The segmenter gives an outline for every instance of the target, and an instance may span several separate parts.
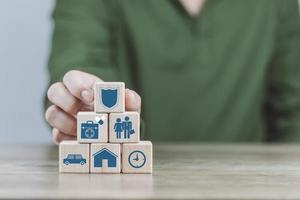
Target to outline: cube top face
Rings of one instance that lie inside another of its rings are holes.
[[[62,173],[89,173],[89,144],[80,144],[76,141],[64,141],[60,143],[59,148],[59,171]]]
[[[140,136],[140,116],[138,112],[126,112],[122,113],[111,113],[109,117],[109,142],[114,143],[134,143],[139,142]]]
[[[108,125],[109,121],[108,118],[108,114],[100,114],[92,112],[78,112],[77,117],[77,139],[79,143],[95,143],[102,142],[104,143],[108,141]]]
[[[90,165],[90,172],[93,173],[120,173],[121,171],[121,145],[119,144],[108,144],[110,143],[102,144],[98,144],[94,143],[96,144],[91,144]]]
[[[94,108],[95,112],[100,113],[106,113],[125,112],[125,84],[122,82],[96,82],[94,86]]]
[[[123,144],[122,155],[122,172],[125,173],[152,173],[152,162],[153,164],[152,157],[152,143],[149,141],[142,141],[138,143],[129,143]]]

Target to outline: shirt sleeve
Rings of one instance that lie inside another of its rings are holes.
[[[278,34],[275,42],[276,48],[274,55],[274,59],[268,71],[268,85],[266,99],[266,116],[268,128],[267,141],[300,142],[300,24],[299,9],[297,0],[290,0],[288,1],[281,1],[282,5],[279,6],[279,13]]]
[[[60,81],[66,72],[73,69],[88,72],[100,77],[102,79],[108,81],[113,81],[118,80],[118,71],[114,56],[114,44],[113,15],[108,13],[116,14],[116,10],[111,12],[113,5],[108,5],[109,1],[105,1],[89,0],[90,1],[74,0],[70,1],[66,0],[60,0],[56,2],[53,14],[54,24],[54,30],[52,38],[52,47],[48,65],[49,77],[50,75],[49,85],[55,82]],[[47,99],[45,108],[49,106]]]

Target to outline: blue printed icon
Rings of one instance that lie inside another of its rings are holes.
[[[119,139],[121,139],[122,137],[122,132],[123,134],[123,138],[125,139],[130,139],[130,136],[135,133],[135,131],[132,127],[132,122],[128,116],[126,116],[124,121],[120,121],[122,120],[119,118],[117,118],[115,123],[114,126],[114,130],[116,134],[116,138]]]
[[[101,120],[100,119],[98,123],[94,123],[93,121],[88,121],[85,123],[81,123],[81,138],[84,139],[98,139],[100,134],[100,131],[99,126],[103,124],[104,122]]]
[[[107,162],[108,166],[106,166],[110,168],[112,167],[116,167],[117,165],[117,158],[118,156],[106,148],[104,148],[99,151],[93,154],[94,158],[94,164],[93,162],[94,167],[103,167],[103,160],[107,160]]]
[[[78,164],[85,165],[86,163],[86,159],[84,158],[83,157],[81,154],[69,154],[68,153],[67,158],[63,159],[63,163],[66,165],[73,164]]]
[[[101,98],[102,104],[108,108],[112,108],[113,107],[117,104],[118,100],[118,89],[101,89]]]
[[[140,168],[144,166],[146,162],[146,158],[145,154],[142,151],[136,150],[132,152],[131,152],[128,157],[128,161],[131,167],[136,168]]]

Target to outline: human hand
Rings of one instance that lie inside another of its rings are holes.
[[[80,71],[75,70],[71,70],[64,75],[62,82],[57,82],[51,85],[48,90],[47,94],[49,101],[53,103],[53,105],[49,107],[45,113],[45,117],[50,126],[53,127],[52,131],[54,143],[58,144],[64,140],[76,139],[76,116],[78,111],[92,111],[94,107],[94,97],[93,86],[95,82],[102,82],[101,79],[91,74]],[[134,111],[141,112],[141,99],[139,95],[134,91],[126,88],[125,93],[125,107],[127,111]]]

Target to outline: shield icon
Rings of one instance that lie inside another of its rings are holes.
[[[116,105],[118,98],[118,90],[116,89],[101,89],[101,96],[102,104],[108,108],[111,108]]]

